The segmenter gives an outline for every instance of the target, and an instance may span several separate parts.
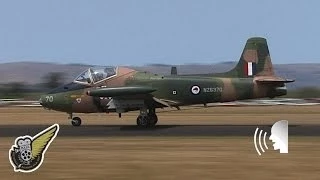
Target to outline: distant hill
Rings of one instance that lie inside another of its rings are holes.
[[[11,82],[23,82],[27,84],[37,84],[43,82],[43,78],[47,73],[52,72],[61,72],[65,74],[65,82],[68,82],[74,79],[76,75],[87,69],[91,65],[73,64],[61,64],[49,63],[27,62],[16,62],[14,63],[4,63],[0,64],[0,84],[10,83]],[[289,85],[288,87],[293,88],[293,89],[302,87],[311,86],[320,87],[320,63],[312,64],[304,63],[299,64],[275,64],[274,67],[277,75],[287,78],[296,79],[296,82]],[[235,66],[237,62],[221,62],[223,63],[211,64],[193,64],[175,65],[178,70],[178,74],[210,73],[211,72],[223,72],[229,70]],[[144,71],[148,71],[153,73],[166,75],[170,73],[170,69],[172,65],[162,64],[151,64],[143,66],[131,66],[131,68],[138,70]]]
[[[12,82],[23,82],[27,84],[37,84],[43,82],[43,77],[50,72],[60,72],[65,74],[65,82],[72,80],[75,76],[83,71],[89,67],[91,67],[87,65],[75,64],[66,64],[68,65],[62,64],[48,63],[28,62],[18,62],[14,63],[6,63],[0,64],[0,84]]]

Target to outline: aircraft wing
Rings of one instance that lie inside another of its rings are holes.
[[[153,92],[157,90],[149,87],[133,86],[131,87],[122,87],[104,88],[99,88],[87,91],[87,95],[91,96],[100,97],[109,97],[126,96],[131,95],[148,94]]]
[[[101,88],[99,88],[87,91],[87,95],[95,97],[108,97],[112,100],[108,103],[108,109],[117,109],[117,111],[124,111],[127,109],[134,109],[143,107],[145,105],[156,107],[176,107],[177,102],[172,101],[168,100],[159,99],[153,96],[151,93],[156,91],[156,89],[150,87],[136,86],[129,86],[124,87]]]

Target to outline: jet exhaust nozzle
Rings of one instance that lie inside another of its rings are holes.
[[[268,93],[268,97],[273,98],[277,96],[282,96],[287,94],[287,90],[286,86],[282,86],[284,87],[276,87],[273,89]]]

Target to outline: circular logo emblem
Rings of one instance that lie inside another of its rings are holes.
[[[191,90],[192,94],[196,94],[195,95],[200,93],[200,87],[196,85],[195,85],[191,87]]]

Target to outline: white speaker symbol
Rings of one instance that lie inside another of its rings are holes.
[[[258,154],[261,155],[260,150],[259,152],[259,148],[260,148],[262,152],[266,152],[265,151],[262,145],[262,142],[261,142],[263,130],[260,130],[260,132],[258,127],[257,127],[254,134],[254,142],[255,148]],[[268,147],[266,143],[266,138],[267,132],[264,132],[263,139],[263,143],[265,148],[268,149]],[[258,149],[257,142],[257,136],[259,130],[259,137],[258,139],[259,143],[259,147]]]

